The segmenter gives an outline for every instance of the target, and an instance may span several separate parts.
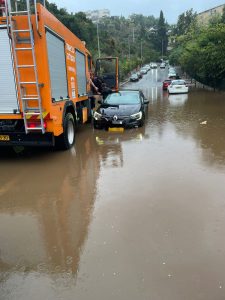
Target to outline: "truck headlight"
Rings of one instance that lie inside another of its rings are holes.
[[[139,112],[131,115],[131,117],[132,119],[139,120],[142,118],[142,112],[141,111]]]
[[[95,120],[100,120],[102,117],[103,116],[99,113],[95,111],[94,114],[94,116],[93,116]]]

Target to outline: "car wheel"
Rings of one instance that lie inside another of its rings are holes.
[[[73,115],[71,113],[67,113],[63,121],[63,133],[58,137],[56,137],[56,147],[62,150],[67,150],[71,148],[74,145],[75,141],[75,123]]]

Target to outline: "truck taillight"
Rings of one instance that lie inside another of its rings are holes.
[[[41,123],[39,122],[32,121],[34,122],[29,122],[28,125],[29,128],[36,128],[41,126]],[[44,126],[45,130],[47,127],[47,123],[48,122],[44,121]]]

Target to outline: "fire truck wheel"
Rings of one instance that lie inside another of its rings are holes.
[[[64,131],[63,132],[56,140],[57,149],[58,148],[62,150],[67,150],[71,148],[74,145],[75,141],[75,123],[73,115],[71,113],[67,113],[64,119],[63,126]]]

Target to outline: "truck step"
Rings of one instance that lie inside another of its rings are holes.
[[[33,131],[38,130],[38,131],[42,130],[42,127],[35,127],[33,128],[29,127],[31,128],[27,127],[28,132],[29,131]]]
[[[17,68],[32,68],[36,67],[36,65],[18,65]]]
[[[24,97],[21,99],[26,101],[27,100],[39,100],[39,97]]]
[[[11,15],[22,14],[26,14],[29,12],[26,10],[24,11],[11,11],[10,13]]]
[[[20,82],[20,84],[37,84],[37,82],[33,81],[35,82]]]
[[[16,51],[21,51],[32,50],[32,48],[28,47],[30,48],[26,47],[23,47],[25,48],[15,48]]]
[[[21,30],[15,29],[17,30],[12,30],[13,33],[21,33],[19,32],[23,33],[27,32],[31,32],[30,29],[19,29]]]

